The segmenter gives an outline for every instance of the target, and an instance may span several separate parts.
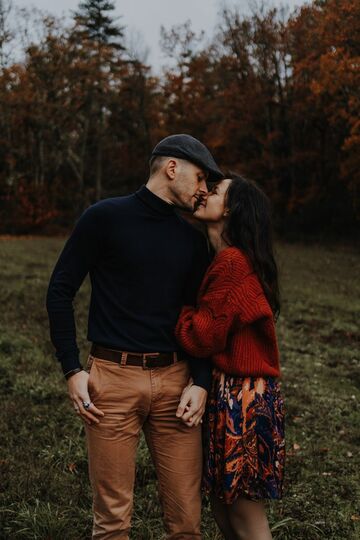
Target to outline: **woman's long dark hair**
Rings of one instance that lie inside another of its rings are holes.
[[[225,177],[232,180],[229,186],[226,196],[226,203],[229,213],[223,234],[226,241],[242,250],[249,258],[262,285],[264,292],[276,319],[280,312],[280,298],[277,266],[274,255],[272,235],[271,206],[269,199],[255,182],[246,179],[237,174],[231,172]]]

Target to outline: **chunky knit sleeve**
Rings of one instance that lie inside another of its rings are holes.
[[[190,354],[196,357],[207,357],[225,349],[227,337],[232,323],[232,317],[229,313],[225,316],[216,314],[213,309],[204,308],[194,308],[190,306],[185,306],[182,310],[176,329],[176,336],[181,346]]]
[[[223,261],[211,270],[211,276],[206,276],[200,297],[196,307],[184,306],[181,312],[176,329],[176,336],[180,344],[188,353],[198,357],[205,357],[219,353],[225,350],[229,335],[236,329],[241,329],[242,326],[253,323],[257,320],[269,315],[269,307],[256,275],[241,264],[241,260],[234,263],[231,259]]]

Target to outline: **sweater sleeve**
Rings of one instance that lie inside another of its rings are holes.
[[[76,330],[73,305],[74,297],[99,254],[102,232],[99,221],[99,210],[96,204],[86,209],[77,222],[72,233],[66,243],[53,270],[48,287],[46,299],[46,306],[49,319],[50,337],[56,351],[55,355],[61,364],[64,374],[71,370],[81,366],[79,359],[79,351],[76,340]]]
[[[232,302],[229,301],[232,284],[232,280],[228,278],[230,273],[228,269],[225,275],[220,273],[216,274],[210,282],[199,301],[197,307],[188,306],[184,306],[181,312],[176,329],[176,336],[180,344],[188,353],[201,358],[207,357],[225,349],[227,338],[233,324],[236,311]]]
[[[176,330],[177,338],[184,349],[191,355],[201,358],[208,357],[222,351],[226,348],[227,337],[230,331],[234,318],[234,312],[229,311],[225,314],[220,314],[220,311],[205,305],[202,305],[197,308],[189,306],[184,306],[180,315]],[[220,308],[220,304],[218,304],[217,308]]]
[[[183,306],[176,328],[176,337],[183,348],[190,354],[196,357],[207,357],[225,351],[229,334],[237,327],[252,323],[269,313],[269,307],[264,297],[256,275],[252,273],[241,279],[234,268],[228,265],[219,270],[214,276],[199,301],[197,307]]]

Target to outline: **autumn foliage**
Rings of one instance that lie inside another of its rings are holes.
[[[70,225],[82,209],[98,199],[130,192],[147,180],[149,152],[159,138],[174,132],[187,132],[203,140],[213,152],[223,169],[234,169],[258,181],[273,200],[278,231],[312,232],[324,230],[344,231],[354,227],[360,216],[359,190],[360,152],[360,3],[356,0],[315,1],[287,16],[282,10],[260,8],[244,18],[236,8],[223,10],[211,43],[192,31],[190,22],[161,32],[162,47],[170,59],[161,76],[155,76],[140,54],[127,45],[123,27],[113,15],[113,2],[105,0],[83,0],[74,15],[71,24],[44,15],[38,23],[41,35],[24,43],[22,60],[14,60],[9,52],[15,35],[7,27],[8,2],[0,1],[0,227],[2,232],[28,232],[42,229],[49,224]]]

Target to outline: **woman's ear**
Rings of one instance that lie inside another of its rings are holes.
[[[223,215],[223,217],[227,217],[228,216],[230,212],[228,208],[225,208]]]

